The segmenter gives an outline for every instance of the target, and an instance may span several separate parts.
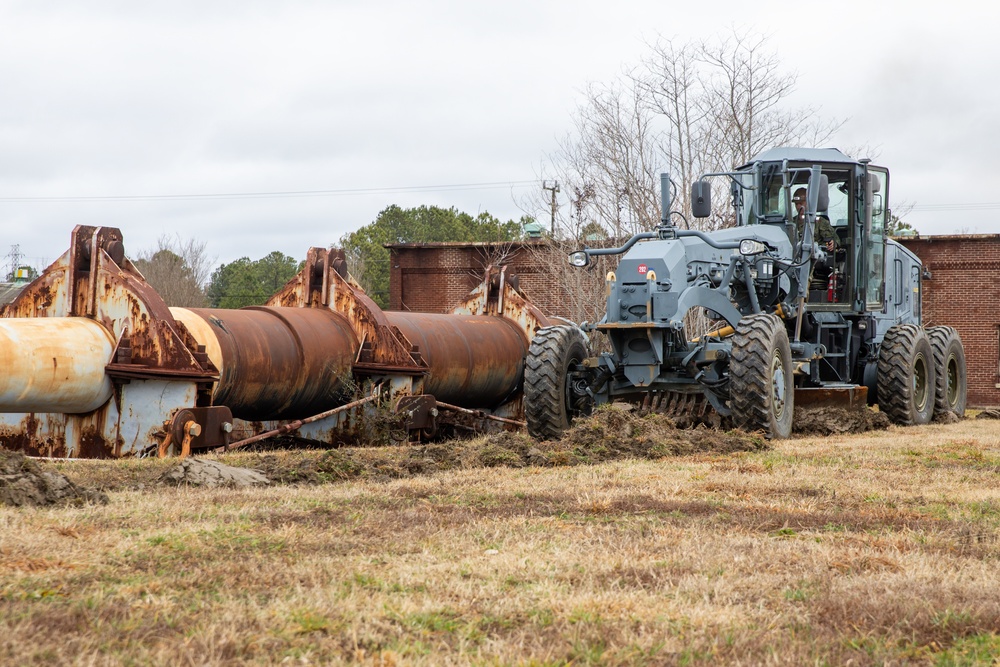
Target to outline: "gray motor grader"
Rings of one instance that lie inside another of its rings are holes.
[[[620,400],[707,406],[739,428],[761,430],[778,439],[791,435],[795,402],[824,402],[859,408],[875,404],[897,424],[923,424],[947,410],[962,416],[966,401],[966,366],[962,343],[954,328],[921,326],[921,263],[917,257],[887,237],[889,171],[831,149],[776,148],[731,172],[707,174],[692,185],[692,215],[704,219],[712,213],[710,179],[727,179],[737,226],[709,233],[676,227],[670,210],[669,177],[661,174],[662,222],[653,231],[636,234],[619,248],[582,249],[569,255],[572,266],[586,267],[594,256],[623,254],[616,269],[608,274],[606,314],[596,325],[546,327],[538,331],[530,346],[525,370],[525,404],[529,433],[536,438],[554,438],[576,417],[603,403]],[[699,337],[688,334],[685,317],[697,308],[717,325]],[[586,331],[607,335],[612,351],[591,357]],[[801,213],[791,199],[804,189],[806,202]],[[818,228],[831,238],[816,238]]]

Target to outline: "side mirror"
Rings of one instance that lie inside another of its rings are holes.
[[[877,174],[869,173],[870,188],[873,193],[881,192],[881,187],[880,180]]]
[[[867,185],[864,189],[864,226],[867,234],[872,234],[873,216],[878,216],[884,206],[881,195],[876,196],[876,193],[881,191],[881,182],[878,176],[874,173],[869,172]]]
[[[699,180],[692,183],[691,190],[691,199],[692,215],[696,218],[708,218],[711,214],[712,209],[711,200],[711,191],[710,182],[703,180]]]

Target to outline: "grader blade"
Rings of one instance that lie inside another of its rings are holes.
[[[849,410],[868,410],[868,388],[863,385],[846,385],[841,387],[796,388],[794,398],[796,407],[809,408],[831,407]]]

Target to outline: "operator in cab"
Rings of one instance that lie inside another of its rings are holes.
[[[829,252],[833,252],[840,243],[828,217],[822,213],[816,213],[816,237],[815,241]],[[799,234],[799,238],[802,238],[802,226],[806,220],[806,188],[799,188],[792,197],[792,202],[795,206],[795,217],[792,219]]]
[[[819,212],[816,217],[815,240],[830,256],[814,264],[809,276],[810,290],[809,302],[835,302],[841,300],[842,281],[837,281],[837,271],[834,265],[834,259],[839,248],[839,240],[827,216]],[[806,219],[806,201],[807,191],[805,187],[796,189],[793,195],[792,201],[796,208],[794,220],[799,238],[801,238],[804,224]],[[831,282],[831,273],[834,277]]]
[[[819,212],[816,219],[815,241],[830,252],[834,252],[839,244],[837,236],[827,216]],[[803,230],[803,225],[806,219],[807,192],[806,188],[801,187],[794,192],[792,201],[797,210],[793,219],[800,238]]]

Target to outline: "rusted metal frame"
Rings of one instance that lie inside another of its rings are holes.
[[[142,450],[143,446],[160,440],[151,433],[161,428],[162,418],[190,405],[207,405],[211,402],[210,386],[218,375],[187,330],[173,319],[161,297],[148,284],[133,264],[125,257],[121,231],[116,228],[77,226],[72,233],[70,248],[12,301],[0,310],[0,318],[27,318],[79,317],[101,324],[117,343],[103,371],[113,380],[112,400],[96,411],[82,415],[50,413],[36,415],[50,426],[24,433],[30,440],[22,449],[48,449],[51,455],[59,447],[69,455],[96,451],[91,456],[117,456]],[[157,389],[152,412],[134,409],[141,406],[124,395],[136,393],[144,397],[146,383],[178,385],[178,390],[165,394]]]
[[[483,280],[464,301],[456,305],[451,312],[455,314],[461,314],[502,317],[515,323],[521,332],[528,346],[540,328],[555,324],[537,308],[517,286],[517,277],[506,273],[507,266],[495,267],[491,265],[486,267]],[[524,419],[523,391],[515,391],[491,411],[495,413],[502,413]]]
[[[354,373],[362,375],[377,375],[386,374],[416,376],[424,376],[432,372],[427,368],[415,368],[411,366],[393,366],[382,364],[372,363],[356,362],[351,366]]]
[[[457,314],[501,316],[516,322],[521,328],[529,342],[540,328],[554,324],[537,307],[530,303],[526,295],[515,286],[516,276],[507,276],[505,266],[495,267],[491,265],[486,268],[483,281],[471,292],[467,298],[455,306],[451,312]]]
[[[109,369],[111,374],[127,365],[130,371],[142,371],[145,378],[166,370],[165,375],[198,380],[213,379],[215,369],[204,365],[195,359],[197,344],[187,331],[175,322],[162,298],[145,280],[132,263],[125,258],[121,231],[115,228],[78,226],[73,231],[70,249],[0,312],[1,317],[42,317],[81,316],[98,321],[119,340],[119,346],[129,350],[130,364],[117,364],[117,349]],[[53,293],[66,293],[65,301],[53,297]]]
[[[443,408],[470,415],[478,418],[491,420],[515,426],[522,428],[526,426],[526,421],[515,420],[501,417],[479,410],[474,410],[438,401],[437,406]]]
[[[347,318],[359,339],[368,342],[371,346],[372,356],[369,362],[395,368],[426,369],[426,365],[414,359],[412,344],[395,328],[391,326],[382,310],[348,276],[344,252],[311,247],[304,268],[267,302],[267,306],[302,307],[312,307],[325,306]]]
[[[253,436],[214,450],[217,453],[229,451],[275,436],[287,434],[297,430],[303,425],[321,420],[380,398],[379,394],[373,394],[369,396],[307,418],[293,421],[283,425],[278,428]]]

